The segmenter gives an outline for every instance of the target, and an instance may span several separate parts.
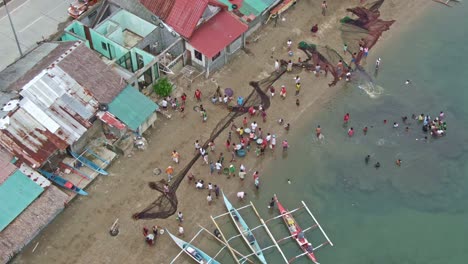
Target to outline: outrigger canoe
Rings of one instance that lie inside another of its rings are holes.
[[[70,150],[70,154],[76,159],[89,168],[103,175],[108,175],[108,172],[103,169],[96,164],[91,161],[83,156],[84,155],[79,155],[76,153]]]
[[[290,212],[284,208],[275,195],[274,198],[280,213],[291,235],[291,238],[294,239],[304,252],[314,263],[319,264],[315,256],[313,251],[314,249],[312,245],[305,237],[305,235],[301,228],[297,223]]]
[[[75,185],[69,181],[57,175],[50,172],[48,172],[44,170],[40,170],[38,171],[48,179],[54,182],[60,186],[81,195],[88,195],[88,193],[83,190]]]
[[[203,264],[221,264],[215,260],[201,250],[191,244],[180,239],[172,234],[168,231],[166,230],[167,232],[175,243],[188,255],[198,263]]]
[[[266,264],[267,262],[259,245],[252,232],[249,228],[247,224],[234,206],[230,202],[227,198],[223,192],[223,197],[225,205],[235,225],[245,242],[251,250],[257,257],[262,263]]]

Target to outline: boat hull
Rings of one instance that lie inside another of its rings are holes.
[[[279,211],[282,216],[283,219],[292,237],[300,247],[314,263],[318,264],[318,262],[313,252],[308,252],[307,248],[309,243],[305,237],[302,239],[299,238],[299,234],[302,230],[293,217],[292,214],[288,213],[288,212],[277,199],[276,194],[275,197],[275,201],[277,205]],[[294,225],[294,229],[290,227]]]
[[[40,170],[38,171],[48,179],[62,187],[66,189],[74,192],[80,195],[81,195],[85,196],[89,194],[82,189],[78,187],[69,181],[57,175],[43,170]]]
[[[260,247],[253,234],[244,220],[235,207],[234,207],[223,193],[223,197],[225,204],[230,216],[241,236],[252,252],[256,253],[257,258],[263,263],[266,264],[267,262]]]
[[[178,238],[166,230],[172,239],[187,255],[193,259],[198,263],[209,264],[221,264],[212,258],[207,254],[201,250],[191,244],[188,243],[183,240]],[[195,250],[191,252],[196,252],[197,254],[188,252],[192,251],[188,249],[192,249]]]
[[[99,166],[83,156],[81,156],[74,152],[70,150],[70,154],[76,159],[89,168],[103,175],[108,175],[108,172],[101,168]]]

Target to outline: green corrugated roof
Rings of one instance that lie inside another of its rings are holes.
[[[128,85],[109,105],[109,112],[111,113],[128,126],[131,130],[137,130],[139,126],[143,123],[152,115],[154,111],[158,109],[158,105],[145,96],[132,86]]]
[[[35,183],[21,172],[17,169],[0,187],[0,232],[7,226],[45,190]]]
[[[238,10],[243,14],[247,16],[248,16],[252,14],[256,16],[260,15],[260,14],[274,3],[277,1],[275,0],[244,0],[240,9]],[[230,1],[228,0],[217,0],[220,2],[228,6],[229,7],[229,11],[232,11],[232,5]]]

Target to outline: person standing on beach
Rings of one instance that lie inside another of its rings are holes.
[[[198,140],[196,140],[194,144],[195,150],[195,154],[200,151],[200,145]]]
[[[287,66],[287,72],[291,72],[292,70],[293,64],[291,60],[289,60]]]
[[[212,162],[214,161],[210,161],[210,165],[209,163],[210,167],[210,175],[212,175],[216,167],[214,163]]]
[[[220,194],[220,190],[219,185],[218,187],[215,183],[214,188],[214,190],[216,198],[217,199],[218,199]]]
[[[206,152],[203,156],[203,158],[204,164],[208,165],[209,163],[209,157],[207,153]]]
[[[323,1],[321,5],[322,11],[322,15],[324,16],[326,15],[326,11],[328,6],[327,7],[327,2],[325,1]]]
[[[211,152],[214,152],[215,150],[215,145],[214,140],[213,140],[209,142],[208,145],[210,149]]]
[[[215,167],[217,171],[218,175],[221,174],[222,165],[220,161],[219,160],[215,163]]]
[[[194,96],[198,102],[202,102],[201,101],[202,92],[198,89],[197,88],[194,94]]]
[[[287,45],[288,51],[291,51],[292,45],[292,41],[289,39],[288,38]]]
[[[242,201],[243,200],[246,195],[247,197],[247,193],[246,193],[242,191],[241,191],[237,193],[237,198]]]
[[[300,92],[301,84],[300,83],[296,83],[296,94],[294,95],[298,96]]]
[[[168,182],[172,182],[170,181],[172,180],[174,171],[172,166],[168,166],[166,170],[167,176],[168,178]]]
[[[177,220],[181,223],[182,223],[184,219],[183,220],[183,215],[181,211],[179,211],[177,216]]]
[[[343,47],[343,53],[345,56],[348,51],[348,45],[345,43]]]
[[[228,177],[229,179],[232,175],[234,178],[235,174],[235,170],[236,170],[234,165],[232,163],[229,167],[229,172]]]
[[[251,132],[255,132],[258,126],[257,122],[255,121],[251,123]]]
[[[180,157],[179,153],[175,150],[173,150],[172,154],[172,158],[175,163],[178,164],[179,162],[179,157]]]
[[[210,207],[211,204],[213,199],[212,198],[211,192],[209,192],[207,198],[207,202]]]
[[[275,88],[272,86],[271,85],[269,89],[272,99],[274,97],[275,93]]]
[[[283,84],[280,91],[280,96],[283,100],[284,99],[286,98],[286,88]]]
[[[182,237],[184,236],[184,229],[181,223],[180,225],[179,223],[178,228],[178,235]]]
[[[279,73],[280,71],[280,63],[277,58],[275,61],[274,67],[276,72]]]

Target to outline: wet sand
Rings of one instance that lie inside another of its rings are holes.
[[[134,221],[130,215],[143,209],[160,195],[146,184],[166,177],[164,173],[156,177],[153,173],[153,168],[160,168],[164,171],[167,166],[174,166],[176,175],[193,156],[194,140],[206,141],[215,125],[228,113],[224,107],[212,105],[209,100],[217,87],[210,79],[196,81],[191,88],[183,88],[189,98],[184,119],[177,113],[172,113],[172,120],[160,115],[155,128],[145,135],[150,144],[146,151],[136,151],[132,157],[122,157],[109,168],[110,175],[98,178],[87,190],[91,196],[78,198],[14,259],[13,263],[166,263],[179,252],[167,235],[160,236],[153,248],[146,245],[141,231],[143,226],[159,225],[176,234],[178,223],[173,215],[167,219],[143,220]],[[276,27],[271,23],[249,38],[247,48],[249,52],[240,51],[230,63],[211,77],[223,88],[232,87],[236,95],[248,96],[252,88],[248,85],[249,81],[262,79],[273,73],[274,59],[288,59],[286,41],[291,38],[294,47],[301,41],[329,46],[341,53],[342,43],[338,20],[347,15],[344,8],[356,6],[360,1],[341,1],[337,3],[329,3],[328,16],[320,16],[320,1],[302,0],[284,15],[285,21],[279,21]],[[209,169],[200,158],[190,170],[196,177],[220,186],[231,200],[235,201],[235,193],[242,190],[252,194],[254,189],[251,169],[262,171],[269,163],[281,159],[280,141],[294,136],[295,127],[300,127],[304,120],[320,110],[340,89],[345,89],[342,84],[329,88],[328,81],[322,76],[318,78],[311,73],[296,69],[291,73],[285,73],[274,85],[278,93],[271,101],[266,124],[262,122],[261,117],[254,118],[265,133],[277,134],[277,150],[273,153],[267,151],[265,156],[257,158],[253,150],[244,158],[237,158],[236,169],[242,162],[249,172],[244,183],[236,177],[228,179],[223,175],[209,175]],[[209,207],[206,202],[207,190],[197,190],[185,178],[177,191],[179,210],[184,213],[185,239],[189,240],[198,230],[197,223],[213,229],[209,216],[224,213],[223,201],[217,200]],[[432,3],[421,0],[412,1],[386,0],[381,9],[382,19],[393,19],[397,21],[376,45],[382,45],[402,27],[409,27],[416,14]],[[192,97],[196,87],[203,91],[203,102],[208,114],[208,122],[202,123],[199,114],[191,110],[197,104]],[[215,160],[221,150],[225,156],[225,165],[229,165],[230,155],[224,146],[228,130],[216,139],[216,153],[210,153],[210,160]],[[302,86],[299,96],[302,105],[296,107],[294,92],[294,75],[300,75]],[[108,230],[116,218],[120,220],[120,234],[114,238],[109,235]],[[276,121],[280,117],[292,125],[288,135]],[[181,155],[180,164],[176,165],[171,161],[171,153],[175,148]],[[285,84],[289,93],[285,100],[279,99],[279,87]],[[309,29],[315,23],[319,23],[319,32],[315,38],[311,36]],[[305,58],[301,51],[295,49],[294,61],[299,57]],[[192,263],[185,255],[176,263]],[[262,181],[269,181],[268,175],[262,175]],[[235,123],[240,126],[242,121],[240,117]],[[33,254],[32,249],[39,243]],[[293,145],[289,151],[294,151]]]

